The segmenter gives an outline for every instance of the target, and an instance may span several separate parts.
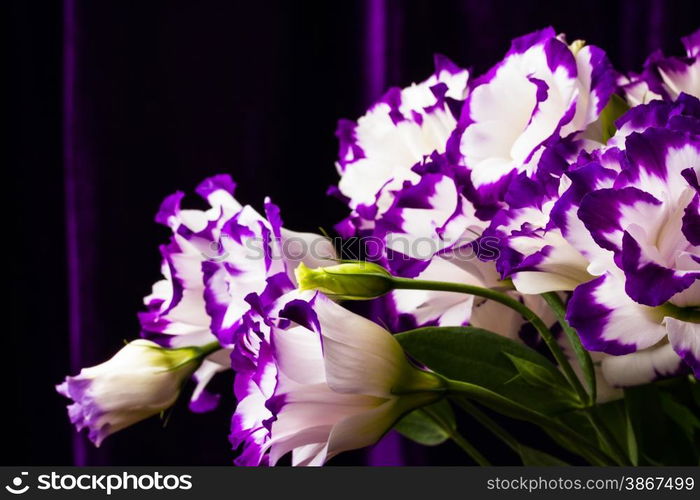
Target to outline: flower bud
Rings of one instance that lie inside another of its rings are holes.
[[[332,266],[310,269],[302,263],[295,269],[295,274],[300,290],[317,290],[330,297],[347,300],[363,300],[375,298],[385,294],[393,289],[393,277],[384,267],[369,262],[353,261]]]
[[[206,352],[205,348],[193,347],[166,349],[151,341],[141,339],[130,342],[105,363],[84,369],[75,377],[67,377],[64,382],[56,387],[58,392],[74,401],[68,408],[70,419],[79,431],[88,427],[88,436],[98,447],[107,436],[146,418],[159,413],[173,405],[178,397],[183,383],[199,366]]]

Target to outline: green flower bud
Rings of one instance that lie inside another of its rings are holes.
[[[393,277],[384,267],[369,262],[353,261],[331,266],[311,269],[302,263],[295,269],[295,274],[300,290],[317,290],[330,297],[346,300],[365,300],[378,297],[394,289]]]

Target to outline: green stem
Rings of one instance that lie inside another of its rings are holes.
[[[449,424],[444,421],[440,415],[427,407],[420,409],[427,415],[447,433],[452,440],[476,462],[479,466],[491,466],[492,464],[470,443],[457,431],[452,428]]]
[[[566,311],[566,307],[560,296],[554,292],[549,292],[541,295],[555,315],[567,338],[578,360],[585,377],[590,390],[589,404],[595,404],[597,391],[594,365],[589,353],[583,346],[577,333],[569,324],[565,317]]]
[[[517,439],[467,399],[463,397],[454,397],[450,399],[463,409],[482,425],[489,430],[502,441],[511,449],[522,458],[522,446]],[[595,465],[606,465],[608,461],[601,461],[600,457],[591,455],[587,450],[581,450],[575,447],[575,451]]]
[[[211,354],[224,348],[216,341],[200,346],[191,346],[175,348],[170,349],[171,352],[181,351],[184,355],[180,362],[166,369],[169,371],[177,370],[186,365],[192,363],[193,365],[192,369],[193,371],[200,366],[204,359]],[[161,347],[155,347],[159,349]]]
[[[660,310],[666,315],[685,322],[699,324],[700,322],[700,309],[693,307],[680,307],[668,302],[658,307],[659,311]]]
[[[591,389],[590,404],[594,406],[596,399],[596,385],[595,372],[592,360],[588,351],[583,348],[577,333],[569,324],[565,317],[565,306],[559,295],[554,292],[541,294],[554,313],[568,338],[577,357]],[[630,463],[627,455],[598,414],[595,408],[589,407],[586,412],[586,416],[591,423],[601,439],[607,446],[619,463],[629,465]]]
[[[615,466],[617,462],[582,436],[558,421],[508,399],[488,389],[473,384],[449,379],[445,379],[446,387],[448,393],[463,395],[508,416],[533,423],[552,433],[558,434],[577,447],[585,448],[578,453],[586,457],[590,457],[596,462]]]
[[[462,283],[444,282],[393,277],[392,282],[397,289],[431,290],[461,293],[479,296],[502,304],[512,309],[520,314],[536,328],[556,360],[561,367],[564,374],[570,384],[583,404],[588,404],[589,396],[570,364],[566,356],[549,329],[539,316],[521,302],[502,292],[491,289]]]
[[[468,400],[462,397],[451,398],[455,403],[482,425],[490,431],[516,453],[520,454],[520,444],[517,439],[482,411],[475,405]]]
[[[631,466],[632,462],[617,440],[608,428],[603,420],[599,415],[597,411],[597,407],[587,408],[586,416],[602,440],[607,446],[612,453],[617,462],[621,465]]]

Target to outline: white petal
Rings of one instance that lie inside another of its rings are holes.
[[[341,452],[364,447],[374,444],[386,433],[401,416],[409,410],[430,402],[431,395],[411,396],[390,399],[376,408],[348,417],[334,426],[328,441],[328,458],[331,458]]]
[[[469,320],[474,296],[458,293],[415,290],[397,290],[391,293],[398,313],[412,314],[416,319],[416,324],[421,325],[438,319],[440,326],[460,326]],[[418,279],[441,281],[452,281],[473,284],[481,284],[480,276],[475,276],[440,257],[435,257],[424,271],[419,275]]]
[[[526,294],[539,294],[552,291],[571,291],[582,282],[560,274],[532,271],[515,273],[512,278],[515,288],[520,292]]]
[[[323,351],[327,381],[328,385],[335,391],[342,393],[356,393],[373,395],[379,397],[390,397],[395,385],[414,369],[410,366],[402,349],[390,333],[375,323],[351,312],[319,294],[314,309],[319,319],[323,341]]]
[[[696,376],[700,375],[700,324],[684,322],[673,318],[665,318],[669,341],[677,355],[681,357],[693,370]]]
[[[295,448],[292,452],[292,466],[321,466],[325,461],[327,450],[327,443],[313,443]]]
[[[518,334],[524,322],[523,318],[517,313],[511,309],[499,303],[488,300],[478,299],[477,304],[473,309],[470,324],[472,326],[485,329],[512,339],[518,339]]]
[[[603,374],[608,383],[615,387],[625,387],[645,384],[661,377],[671,375],[677,372],[681,361],[669,343],[658,347],[654,347],[626,355],[606,357],[602,362],[602,368]]]
[[[285,376],[299,384],[320,384],[325,382],[325,372],[321,341],[318,334],[303,327],[295,327],[288,330],[273,329],[273,343],[275,351],[275,359],[279,369]]]

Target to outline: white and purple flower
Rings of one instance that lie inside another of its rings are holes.
[[[687,54],[683,57],[667,57],[660,51],[653,52],[644,64],[644,68],[641,74],[622,78],[621,82],[626,94],[627,100],[632,106],[647,103],[656,99],[675,100],[683,93],[700,98],[700,29],[681,39]]]
[[[242,325],[243,317],[250,307],[245,298],[251,293],[259,293],[264,289],[267,277],[280,272],[288,272],[292,277],[296,262],[305,259],[312,265],[323,265],[336,256],[331,243],[321,236],[290,231],[282,228],[278,208],[267,199],[265,204],[266,218],[247,205],[243,207],[234,197],[235,184],[228,175],[219,175],[204,180],[195,191],[210,204],[207,210],[181,209],[180,202],[185,194],[179,192],[165,199],[156,219],[173,230],[171,243],[162,247],[164,280],[155,284],[152,295],[144,299],[149,310],[140,314],[143,336],[167,346],[195,346],[217,341],[225,348],[209,356],[194,376],[197,383],[190,406],[193,411],[207,411],[216,406],[219,396],[207,392],[205,387],[215,374],[230,368],[229,354],[234,346],[233,332]]]
[[[494,262],[481,260],[477,257],[492,252],[495,258],[497,253],[496,241],[481,237],[487,223],[477,217],[475,208],[463,193],[465,185],[459,171],[444,156],[435,154],[412,170],[422,175],[416,183],[405,181],[401,189],[392,192],[392,205],[377,219],[372,242],[380,241],[383,252],[379,260],[396,276],[428,280],[459,282],[488,288],[503,287]],[[483,328],[516,339],[525,321],[517,313],[498,303],[477,298],[470,295],[446,292],[411,290],[395,290],[383,300],[389,326],[398,331],[425,326],[456,326],[469,325]],[[541,300],[537,297],[523,297],[529,306],[546,314]]]
[[[598,277],[577,287],[569,303],[567,317],[579,333],[586,348],[620,356],[604,363],[604,372],[608,380],[619,385],[643,382],[682,371],[685,365],[700,374],[700,326],[697,321],[700,304],[700,243],[698,227],[698,180],[700,174],[700,141],[695,134],[651,127],[642,133],[633,132],[625,139],[624,166],[609,186],[585,194],[581,199],[578,216],[590,236],[588,248],[600,256],[590,264],[599,270]]]
[[[154,283],[152,293],[144,299],[148,310],[139,314],[143,337],[166,347],[177,347],[205,345],[219,340],[211,329],[211,319],[206,309],[203,266],[206,261],[218,255],[217,239],[226,221],[243,208],[234,197],[235,184],[228,175],[219,175],[204,180],[195,191],[211,205],[208,210],[181,209],[181,203],[185,193],[179,192],[169,196],[164,200],[156,217],[156,221],[169,227],[174,232],[169,243],[161,246],[163,280]],[[205,412],[217,407],[220,395],[207,392],[206,387],[215,374],[230,369],[229,354],[231,345],[221,344],[228,348],[210,355],[194,375],[197,384],[190,402],[190,410],[197,412]]]
[[[602,50],[594,46],[567,45],[550,27],[514,40],[509,51],[501,62],[470,84],[470,93],[464,105],[458,128],[450,142],[461,162],[469,171],[475,194],[475,202],[479,208],[492,207],[502,201],[508,186],[513,177],[522,172],[533,174],[546,148],[555,144],[560,140],[585,131],[587,127],[595,122],[616,88],[616,75]]]
[[[556,318],[540,294],[551,291],[566,299],[566,318],[596,362],[599,403],[621,396],[621,388],[689,372],[700,378],[700,100],[700,30],[683,39],[687,54],[682,58],[653,53],[640,76],[619,77],[601,49],[576,41],[570,45],[550,27],[515,39],[503,60],[477,79],[442,56],[435,56],[435,73],[422,83],[391,89],[356,122],[343,120],[338,124],[340,182],[329,191],[345,201],[352,213],[336,227],[342,236],[362,235],[364,263],[338,265],[333,244],[319,235],[283,229],[279,208],[266,198],[262,213],[234,198],[235,184],[227,174],[207,178],[195,190],[209,205],[203,210],[182,208],[183,192],[166,197],[155,219],[173,232],[170,241],[161,247],[163,277],[144,300],[147,310],[139,315],[143,339],[131,342],[107,362],[85,369],[56,388],[73,402],[69,407],[70,420],[98,446],[108,435],[172,406],[188,377],[197,382],[189,406],[194,412],[215,409],[220,398],[205,389],[215,374],[233,368],[238,405],[232,418],[230,442],[239,452],[236,465],[276,464],[290,453],[292,465],[322,465],[339,453],[373,444],[406,413],[439,400],[445,394],[447,379],[414,366],[390,332],[328,299],[378,298],[372,305],[378,321],[394,332],[425,326],[477,326],[513,339],[527,340],[526,319],[501,303],[460,293],[433,290],[456,289],[441,283],[407,283],[406,278],[466,284],[498,290],[525,304],[551,327]],[[585,370],[566,336],[558,339],[581,379]],[[611,125],[611,117],[623,112],[622,94],[633,107]]]
[[[255,305],[256,314],[252,314],[248,356],[237,373],[236,388],[239,403],[233,418],[231,439],[234,446],[242,445],[242,452],[236,462],[240,465],[276,464],[285,454],[292,452],[292,465],[322,465],[338,453],[374,444],[403,415],[413,409],[437,401],[443,382],[439,377],[414,367],[390,333],[371,321],[348,311],[319,293],[293,291],[274,298],[288,289],[278,281],[287,279],[284,274],[272,279],[264,294],[248,298]]]
[[[371,224],[375,217],[385,211],[392,202],[388,192],[399,188],[405,180],[416,180],[420,177],[410,169],[434,152],[441,153],[445,151],[446,144],[457,123],[454,110],[466,97],[469,72],[456,66],[444,56],[436,55],[435,60],[435,73],[426,80],[402,89],[393,87],[356,122],[340,120],[336,134],[340,143],[339,157],[337,168],[341,176],[337,191],[353,211],[352,215],[338,227],[343,234],[350,234]]]
[[[562,191],[567,202],[574,203],[571,199],[575,193],[568,193],[571,174],[555,176],[546,174],[534,180],[524,173],[519,174],[511,183],[505,195],[507,206],[495,214],[488,229],[484,233],[484,237],[498,242],[498,253],[495,258],[497,268],[503,279],[511,278],[517,291],[526,294],[537,294],[552,291],[569,291],[592,277],[587,270],[588,263],[584,256],[563,237],[562,230],[552,221],[557,220]],[[573,151],[567,156],[559,156],[559,163],[575,156]],[[546,151],[546,156],[555,156],[556,147]]]
[[[584,196],[593,191],[612,187],[619,174],[630,161],[624,150],[627,137],[634,132],[642,132],[651,127],[690,133],[694,130],[700,130],[700,101],[683,94],[674,104],[658,101],[633,108],[616,121],[618,130],[605,147],[586,153],[564,142],[546,151],[533,180],[523,172],[514,179],[505,195],[507,206],[496,213],[484,235],[499,241],[498,269],[503,278],[510,278],[521,293],[530,294],[552,291],[570,291],[580,284],[600,275],[611,265],[613,254],[596,243],[579,217],[579,207]]]
[[[618,131],[608,144],[588,153],[571,148],[564,142],[558,143],[559,157],[553,155],[553,149],[547,150],[533,176],[521,172],[509,185],[504,197],[507,206],[496,213],[484,235],[499,242],[498,269],[503,278],[511,278],[517,290],[525,294],[575,291],[569,305],[569,318],[589,350],[612,354],[600,359],[603,376],[613,385],[634,385],[683,371],[682,359],[697,371],[698,339],[699,325],[673,318],[673,313],[700,305],[697,295],[698,279],[697,214],[698,136],[700,129],[700,101],[682,93],[674,103],[657,101],[634,108],[617,120]],[[672,332],[678,347],[669,344]]]

